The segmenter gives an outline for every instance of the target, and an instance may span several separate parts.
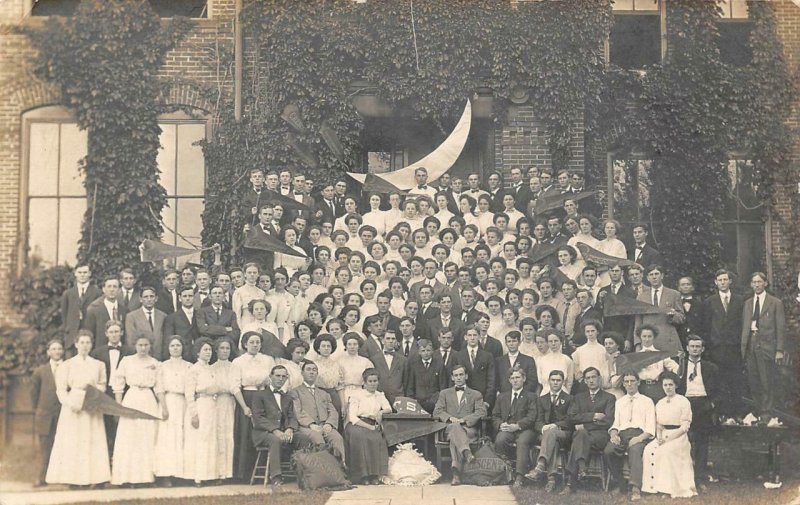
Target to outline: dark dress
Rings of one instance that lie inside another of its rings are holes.
[[[354,424],[360,416],[371,415],[376,415],[382,410],[392,409],[389,403],[382,392],[369,393],[365,390],[359,390],[350,397],[348,407],[348,423],[345,430],[346,453],[351,482],[356,483],[360,482],[366,477],[379,477],[388,474],[388,447],[382,430],[373,431]],[[371,423],[370,419],[364,422]]]

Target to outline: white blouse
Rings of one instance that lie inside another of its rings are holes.
[[[391,406],[383,393],[378,391],[370,393],[363,389],[353,393],[349,398],[348,411],[348,421],[354,425],[359,419],[359,416],[375,416],[384,410],[391,410]]]

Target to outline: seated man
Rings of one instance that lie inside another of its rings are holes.
[[[555,490],[556,482],[558,455],[561,447],[569,444],[572,429],[568,416],[572,397],[561,389],[565,380],[564,373],[560,370],[552,370],[548,375],[549,393],[539,396],[537,404],[537,413],[534,431],[541,434],[540,447],[535,468],[526,476],[532,480],[538,480],[543,474],[547,474],[546,492],[551,493]]]
[[[282,392],[282,388],[289,377],[288,370],[282,365],[276,365],[270,370],[270,384],[263,390],[257,392],[254,396],[252,402],[252,421],[253,425],[252,438],[255,447],[267,447],[272,455],[269,459],[268,477],[270,485],[277,486],[282,485],[281,466],[281,449],[285,445],[297,448],[302,444],[303,436],[294,433],[299,427],[292,400]]]
[[[405,388],[405,395],[417,400],[422,408],[429,413],[433,412],[441,390],[447,387],[449,379],[442,360],[442,354],[434,353],[432,343],[425,339],[420,339],[416,344],[418,350],[408,360]]]
[[[290,391],[289,396],[293,404],[293,410],[296,416],[299,427],[299,433],[305,437],[312,444],[321,445],[327,442],[333,450],[335,455],[344,462],[345,454],[343,438],[337,430],[338,426],[339,415],[328,392],[315,386],[319,371],[317,366],[313,361],[304,360],[301,365],[303,384]]]
[[[499,454],[508,459],[515,457],[516,464],[514,486],[521,487],[524,483],[524,475],[530,470],[530,451],[536,440],[536,434],[532,429],[534,425],[536,414],[537,397],[533,392],[523,389],[526,379],[526,371],[522,368],[518,366],[511,369],[507,380],[510,384],[510,389],[500,393],[492,415],[492,422],[496,434],[495,445]]]
[[[635,372],[630,371],[623,373],[622,380],[626,395],[616,400],[614,422],[609,430],[610,440],[604,450],[604,456],[606,463],[617,486],[616,493],[622,493],[622,460],[627,449],[630,472],[629,483],[631,487],[631,500],[641,500],[641,489],[643,470],[643,455],[646,444],[656,433],[655,407],[652,400],[638,392],[639,378]]]
[[[461,485],[460,475],[465,463],[471,462],[474,458],[469,445],[471,441],[476,439],[478,434],[478,425],[487,414],[486,407],[481,393],[465,386],[468,377],[466,366],[457,363],[452,369],[451,376],[455,387],[443,390],[440,394],[434,409],[433,416],[443,422],[449,423],[445,429],[445,433],[450,445],[452,473],[452,485]]]
[[[588,390],[573,396],[568,414],[569,420],[574,428],[572,443],[566,468],[567,474],[566,486],[561,494],[566,495],[571,493],[573,484],[586,476],[586,467],[591,450],[600,452],[604,450],[609,440],[608,430],[614,418],[616,398],[611,394],[601,389],[602,381],[600,371],[594,367],[587,367],[583,373],[583,381]]]

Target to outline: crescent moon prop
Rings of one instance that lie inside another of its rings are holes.
[[[453,166],[463,150],[470,132],[471,122],[471,102],[467,100],[464,110],[459,120],[451,133],[439,147],[417,162],[390,173],[380,175],[381,178],[401,190],[409,190],[415,187],[414,170],[420,167],[425,167],[428,172],[428,180],[433,181],[438,179]],[[367,174],[347,172],[349,176],[363,184],[366,180]]]

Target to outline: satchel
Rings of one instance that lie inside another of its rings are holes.
[[[501,458],[496,454],[493,443],[487,438],[481,438],[482,447],[474,453],[475,458],[471,463],[464,465],[461,475],[462,480],[465,484],[469,484],[481,486],[502,485],[507,485],[511,479],[512,473],[510,466]]]
[[[342,464],[330,451],[327,445],[322,446],[314,446],[304,449],[295,451],[292,456],[292,462],[296,473],[299,489],[304,490],[312,490],[324,488],[342,490],[352,488],[345,474]]]

